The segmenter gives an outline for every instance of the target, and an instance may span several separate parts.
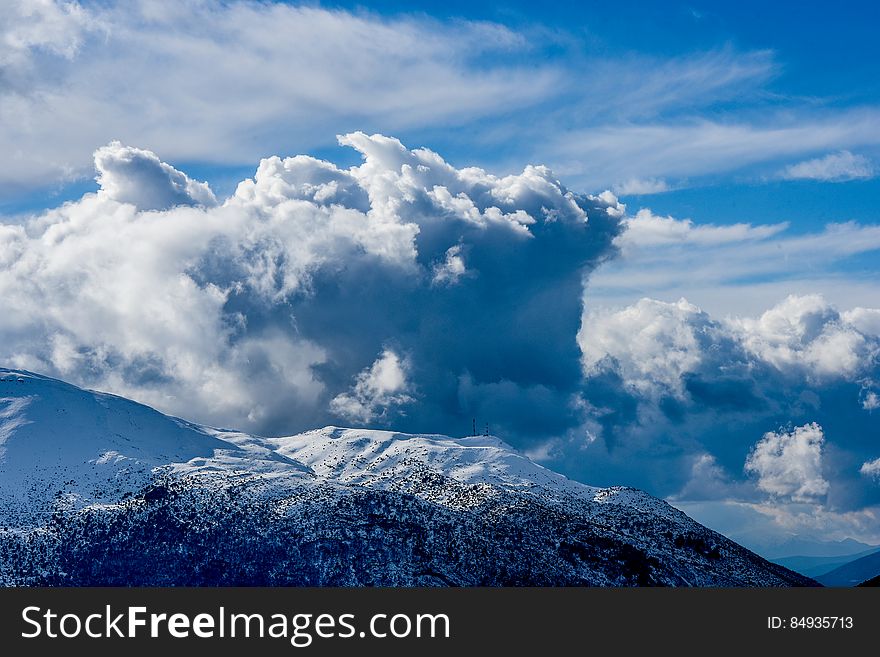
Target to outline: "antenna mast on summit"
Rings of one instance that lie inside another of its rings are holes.
[[[476,433],[476,421],[474,417],[472,421],[473,423],[472,435],[474,436],[478,435]]]

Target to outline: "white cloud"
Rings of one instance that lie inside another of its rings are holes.
[[[875,176],[875,170],[870,160],[864,156],[854,154],[845,150],[823,156],[787,166],[780,174],[781,178],[791,180],[812,180],[832,182],[841,182],[859,179],[867,179]]]
[[[506,55],[527,53],[532,48],[527,38],[495,23],[461,21],[442,22],[413,16],[384,18],[375,13],[334,10],[276,2],[207,3],[195,0],[82,3],[42,0],[8,0],[3,3],[4,22],[0,32],[0,69],[5,83],[0,91],[0,150],[7,155],[0,164],[0,185],[41,186],[85,173],[93,146],[113,139],[148,145],[170,159],[238,165],[255,161],[266,152],[331,144],[327,136],[353,125],[395,130],[476,119],[498,112],[499,98],[507,111],[526,107],[555,92],[565,78],[553,64],[516,65]]]
[[[6,1],[1,3],[5,21],[0,26],[0,66],[8,72],[15,73],[15,68],[26,65],[31,51],[42,50],[71,60],[77,53],[85,37],[97,28],[88,12],[77,2],[56,2],[52,0],[32,0],[28,2]]]
[[[862,408],[865,410],[872,411],[880,409],[880,395],[876,392],[868,390],[866,391],[862,400]]]
[[[873,336],[880,337],[880,309],[874,309],[857,307],[842,313],[842,317],[845,322],[852,325],[864,334]]]
[[[852,256],[880,250],[880,225],[863,225],[852,222],[828,225],[820,232],[793,234],[788,223],[758,225],[743,223],[720,226],[656,215],[646,208],[625,220],[626,231],[614,242],[622,249],[622,258],[608,262],[591,277],[588,293],[591,305],[623,305],[645,296],[671,301],[683,296],[716,314],[757,312],[783,295],[822,292],[843,305],[864,306],[880,296],[880,288],[874,276],[838,272],[839,266]],[[875,322],[866,315],[860,322]]]
[[[346,420],[364,424],[372,422],[391,408],[405,405],[415,400],[410,394],[411,385],[408,380],[409,362],[390,349],[385,349],[372,365],[357,375],[355,383],[350,392],[338,395],[331,401],[330,410]]]
[[[769,432],[756,444],[746,460],[745,469],[747,473],[755,474],[758,478],[757,485],[759,489],[774,496],[788,497],[797,502],[809,501],[827,494],[830,485],[822,476],[822,452],[824,441],[824,434],[819,424],[813,423],[798,427],[790,432]]]
[[[183,173],[163,162],[152,152],[124,146],[117,140],[96,151],[94,159],[98,175],[97,180],[100,186],[100,194],[121,203],[131,203],[139,210],[162,210],[181,205],[196,205],[213,206],[218,202],[207,183],[192,180]]]
[[[466,267],[464,259],[462,255],[462,245],[455,245],[447,249],[444,262],[435,265],[432,282],[439,285],[448,284],[448,285],[455,284],[460,278],[466,274]]]
[[[614,186],[613,189],[614,193],[620,196],[637,195],[644,195],[664,193],[673,190],[664,179],[653,178],[643,179],[631,178]]]
[[[742,100],[758,92],[759,86],[775,76],[779,69],[772,50],[762,50],[739,52],[730,47],[722,47],[689,56],[680,56],[663,59],[650,56],[598,64],[592,71],[598,81],[597,97],[618,96],[607,104],[597,104],[589,111],[613,114],[618,118],[623,117],[633,124],[638,124],[638,119],[651,118],[664,111],[674,110],[684,106],[695,108],[734,98]]]
[[[690,219],[679,220],[669,216],[664,217],[653,214],[649,209],[640,209],[634,217],[628,218],[624,221],[625,230],[614,242],[625,251],[640,248],[679,245],[691,245],[707,247],[731,244],[740,244],[768,239],[786,230],[790,226],[786,223],[754,226],[750,224],[742,223],[721,226],[710,224],[696,224]]]
[[[0,225],[0,359],[6,364],[58,376],[78,384],[123,394],[178,416],[262,432],[288,432],[328,423],[331,399],[350,416],[396,424],[404,392],[387,383],[411,360],[414,387],[424,394],[411,420],[438,432],[457,424],[459,379],[475,364],[488,363],[471,375],[473,404],[495,394],[523,406],[529,395],[553,390],[552,411],[574,423],[568,400],[580,381],[575,366],[561,377],[546,365],[578,361],[571,346],[576,330],[583,275],[608,254],[624,208],[611,193],[593,197],[571,193],[544,167],[529,166],[520,175],[496,176],[478,168],[456,169],[428,149],[407,150],[397,139],[354,133],[339,140],[360,150],[364,164],[346,169],[307,156],[262,159],[253,179],[242,181],[233,195],[218,204],[210,190],[146,151],[113,143],[94,154],[101,190],[29,219],[24,225]],[[396,347],[362,376],[357,375],[387,343]],[[538,366],[520,358],[525,334]],[[506,388],[478,387],[503,380]],[[566,292],[548,299],[546,289]],[[511,432],[522,427],[512,418]]]
[[[809,113],[791,111],[769,116],[761,122],[715,120],[704,115],[698,118],[690,116],[676,120],[644,122],[608,123],[556,133],[545,147],[555,170],[568,175],[573,183],[589,187],[611,180],[666,178],[696,178],[710,174],[723,174],[761,163],[836,147],[873,147],[880,144],[879,112],[874,108],[858,108],[818,117]]]
[[[0,122],[9,129],[0,134],[0,187],[49,187],[84,174],[93,145],[114,140],[149,145],[170,160],[239,166],[270,152],[331,146],[327,135],[357,127],[408,134],[423,140],[442,131],[444,141],[472,147],[484,163],[502,168],[498,146],[515,158],[549,162],[569,181],[587,189],[618,183],[630,194],[669,188],[665,180],[716,173],[781,157],[802,156],[821,149],[872,146],[879,140],[875,110],[844,110],[816,118],[813,108],[788,101],[783,111],[758,123],[748,117],[717,119],[714,107],[732,98],[744,105],[767,99],[766,86],[781,70],[771,50],[741,51],[728,47],[664,58],[636,53],[617,57],[586,55],[579,46],[582,40],[536,25],[513,30],[499,23],[434,19],[412,14],[390,16],[273,2],[206,3],[196,0],[85,3],[6,0],[2,29]],[[584,70],[590,71],[589,84],[581,83]]]
[[[716,320],[684,299],[671,303],[646,298],[621,309],[586,309],[578,339],[582,350],[584,367],[588,377],[612,370],[620,375],[624,383],[642,393],[683,395],[686,376],[718,365],[733,373],[735,364],[755,363],[771,367],[788,377],[803,381],[836,379],[854,382],[871,371],[880,352],[880,338],[861,331],[847,320],[860,314],[842,315],[819,295],[797,296],[792,295],[756,318],[736,317]]]
[[[880,343],[872,336],[867,336],[849,323],[819,295],[805,296],[791,296],[756,319],[746,318],[733,320],[732,325],[748,351],[780,369],[804,370],[815,376],[840,376],[851,378],[871,364],[876,355],[880,352]]]
[[[842,314],[818,295],[790,296],[755,317],[713,317],[683,299],[673,303],[646,298],[623,308],[586,308],[579,337],[585,370],[583,427],[599,438],[596,449],[571,433],[570,444],[558,442],[550,456],[555,468],[581,457],[587,481],[620,479],[665,494],[678,506],[699,511],[697,518],[726,533],[737,533],[746,540],[748,527],[764,535],[796,531],[819,537],[878,536],[868,524],[878,514],[878,495],[857,476],[858,464],[876,456],[876,416],[866,412],[876,393],[880,339],[872,330],[874,310],[859,308]],[[731,510],[745,510],[741,525],[730,516]],[[795,426],[791,430],[766,431],[778,426]],[[763,436],[748,454],[745,446]],[[742,479],[743,464],[752,481]]]
[[[864,462],[860,468],[859,472],[864,476],[880,480],[880,458]]]
[[[616,370],[628,385],[644,393],[658,391],[683,395],[682,375],[697,368],[702,358],[701,350],[696,334],[704,320],[700,310],[683,299],[671,304],[643,298],[634,305],[617,311],[598,311],[588,313],[584,318],[579,336],[585,371],[588,377],[608,368]]]

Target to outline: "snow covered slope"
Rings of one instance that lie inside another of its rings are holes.
[[[0,521],[13,525],[10,514],[25,516],[45,513],[59,507],[66,509],[79,508],[98,502],[113,503],[128,497],[150,484],[157,472],[169,471],[183,474],[202,470],[264,472],[279,472],[289,476],[309,472],[304,466],[280,455],[257,439],[204,427],[166,416],[148,407],[117,396],[83,390],[60,381],[27,372],[0,368]],[[224,434],[234,436],[239,444],[221,439]]]
[[[421,585],[593,584],[598,585],[799,585],[813,582],[762,559],[697,523],[662,501],[630,488],[596,488],[577,483],[536,464],[493,436],[460,438],[329,427],[289,437],[267,438],[191,424],[122,398],[88,391],[28,372],[0,369],[0,584],[53,584],[166,585],[170,584]]]
[[[267,443],[274,445],[277,451],[310,467],[318,476],[351,485],[357,485],[386,490],[396,490],[402,480],[409,478],[415,471],[432,470],[463,484],[502,486],[526,491],[536,489],[546,494],[558,492],[587,496],[595,494],[598,489],[570,480],[533,462],[496,437],[482,436],[455,438],[439,435],[411,435],[385,431],[327,427],[289,437],[267,439]]]

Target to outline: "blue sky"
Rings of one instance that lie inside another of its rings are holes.
[[[428,111],[409,119],[343,112],[320,131],[284,135],[285,123],[250,128],[253,136],[236,146],[211,143],[211,149],[177,147],[165,155],[225,193],[253,169],[254,155],[285,154],[302,151],[339,158],[351,157],[334,146],[336,133],[376,126],[408,143],[429,146],[459,165],[476,163],[502,170],[517,170],[525,160],[550,164],[565,183],[589,191],[625,183],[629,179],[659,179],[678,192],[636,196],[629,202],[662,212],[709,222],[773,222],[797,217],[793,230],[807,230],[830,220],[877,220],[875,178],[829,184],[820,181],[780,183],[777,176],[785,166],[845,149],[873,162],[880,151],[876,112],[880,101],[880,71],[872,36],[880,11],[873,3],[854,2],[829,10],[826,3],[694,3],[594,2],[558,5],[543,3],[408,2],[350,3],[309,3],[305,6],[351,11],[369,21],[412,21],[430,34],[453,33],[470,20],[503,26],[518,36],[507,46],[481,53],[453,39],[461,51],[431,56],[463,69],[512,70],[528,79],[528,71],[553,70],[562,77],[542,90],[510,104],[499,98],[495,107],[439,117]],[[54,180],[22,181],[8,176],[0,208],[7,215],[76,197],[90,185],[89,153],[100,144],[83,145],[48,157],[60,170]],[[116,50],[97,33],[85,31],[67,44],[36,44],[33,74],[51,78],[93,49]],[[739,129],[729,134],[704,134],[705,146],[682,148],[707,125]],[[579,148],[583,133],[602,129],[603,145]],[[95,141],[124,137],[90,126]],[[761,139],[761,131],[793,131],[775,141]],[[537,125],[541,138],[511,136]],[[25,127],[38,140],[40,127],[32,117]],[[660,149],[660,161],[643,166],[640,162]],[[744,140],[729,156],[712,154]],[[637,129],[651,130],[640,150]],[[799,146],[798,128],[814,135]],[[105,99],[112,90],[95,85],[95,94]],[[27,139],[15,139],[8,147],[21,150]],[[115,132],[149,132],[144,125]],[[406,68],[394,55],[392,65]]]
[[[874,3],[526,3],[377,3],[7,2],[0,44],[0,291],[9,310],[0,321],[3,362],[143,400],[167,412],[264,433],[286,433],[332,422],[454,433],[476,413],[519,449],[577,479],[598,484],[630,484],[674,501],[704,522],[761,549],[790,535],[880,543],[880,258],[880,66],[875,40],[880,10]]]

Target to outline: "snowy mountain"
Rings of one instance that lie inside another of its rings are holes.
[[[289,437],[267,438],[191,424],[120,397],[83,390],[56,380],[22,371],[0,369],[0,583],[7,585],[635,585],[761,586],[814,585],[813,581],[763,559],[696,522],[664,502],[629,487],[596,488],[577,483],[536,464],[493,436],[457,438],[329,427]]]

